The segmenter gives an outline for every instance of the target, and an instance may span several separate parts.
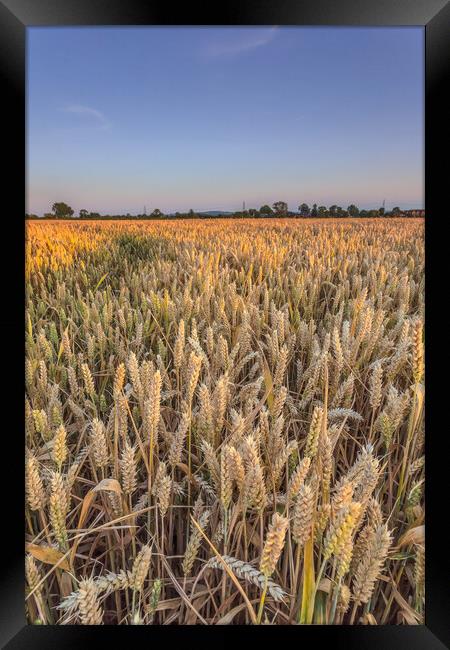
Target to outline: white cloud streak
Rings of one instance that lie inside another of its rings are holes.
[[[74,105],[69,105],[64,108],[64,112],[88,117],[93,118],[93,124],[100,128],[105,129],[110,128],[110,123],[107,119],[102,112],[90,107],[82,105],[72,104]]]
[[[233,57],[267,45],[275,39],[279,27],[275,26],[267,30],[263,30],[255,27],[253,35],[250,30],[245,30],[245,33],[239,34],[240,29],[233,32],[239,37],[211,43],[206,47],[205,54],[209,57],[213,58],[224,57]]]

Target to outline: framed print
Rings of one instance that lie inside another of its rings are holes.
[[[4,367],[5,452],[4,533],[6,543],[0,621],[2,648],[96,645],[112,634],[149,635],[150,642],[213,643],[268,634],[298,643],[320,640],[343,647],[444,648],[449,644],[446,533],[445,381],[429,368],[444,361],[445,254],[443,186],[446,169],[449,6],[445,1],[380,3],[231,3],[214,9],[190,5],[171,15],[163,4],[2,1],[0,50],[3,78],[7,164],[2,329],[8,360]],[[25,410],[19,385],[25,380]]]

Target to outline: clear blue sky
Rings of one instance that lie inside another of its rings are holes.
[[[179,210],[240,209],[244,199],[248,208],[284,199],[293,211],[301,202],[347,206],[351,201],[364,208],[379,207],[385,198],[387,207],[423,207],[424,195],[424,32],[422,28],[200,28],[28,28],[27,105],[27,211],[39,214],[50,210],[53,201],[67,201],[77,212],[80,208],[107,213],[141,213],[145,204],[148,212],[157,207],[166,212]]]

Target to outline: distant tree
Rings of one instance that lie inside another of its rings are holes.
[[[74,213],[73,209],[70,206],[63,202],[55,202],[52,206],[52,211],[57,218],[65,218],[72,217]]]
[[[374,218],[379,217],[379,210],[375,209],[373,209],[368,212],[368,216],[371,218]]]
[[[360,209],[359,216],[362,218],[364,218],[368,216],[368,211],[364,209],[362,209],[361,211]]]
[[[341,206],[337,206],[336,209],[336,217],[341,218],[346,216],[346,213]]]
[[[259,217],[259,213],[258,210],[251,208],[248,211],[248,215],[253,218],[255,218]]]
[[[312,208],[311,211],[311,217],[315,218],[316,217],[318,216],[318,212],[317,205],[318,204],[314,203]]]
[[[384,216],[385,212],[385,208],[384,207],[380,207],[378,210],[379,217],[380,216]]]
[[[282,201],[276,201],[272,206],[275,213],[277,217],[283,217],[287,216],[288,209],[288,205],[286,202]]]
[[[393,208],[391,212],[392,216],[397,216],[402,213],[400,207],[397,206]]]
[[[162,212],[157,207],[156,210],[155,208],[151,214],[151,217],[155,219],[159,219],[163,217],[164,216]]]
[[[337,205],[331,205],[329,209],[329,216],[332,217],[336,217],[337,215]]]
[[[89,214],[89,218],[94,219],[98,219],[100,218],[100,214],[96,212],[90,212]]]
[[[55,218],[55,215],[52,213],[44,213],[43,218],[46,219],[51,219]]]
[[[347,209],[347,211],[350,217],[358,217],[359,215],[359,210],[357,206],[353,204],[350,204]]]
[[[306,217],[310,215],[310,209],[308,205],[309,204],[303,203],[300,206],[299,204],[298,210],[300,214],[302,217]]]
[[[195,218],[196,215],[195,214],[193,210],[194,209],[190,209],[188,214],[188,218]]]
[[[88,211],[85,209],[80,209],[79,213],[79,217],[82,218],[86,218],[88,215]]]
[[[273,212],[272,208],[268,205],[266,204],[261,207],[259,211],[262,216],[270,216],[274,213]]]
[[[320,218],[324,218],[328,216],[328,214],[329,214],[327,209],[326,206],[319,206],[317,210],[317,216]]]

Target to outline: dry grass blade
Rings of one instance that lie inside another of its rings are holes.
[[[252,622],[256,624],[256,615],[252,606],[247,596],[241,586],[239,582],[225,560],[216,548],[208,538],[199,525],[191,515],[191,520],[194,525],[199,531],[210,547],[215,554],[217,558],[230,578],[234,583],[238,589],[242,596],[247,607]]]

